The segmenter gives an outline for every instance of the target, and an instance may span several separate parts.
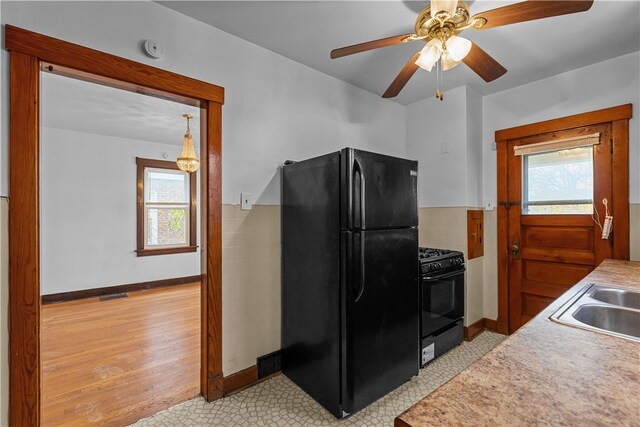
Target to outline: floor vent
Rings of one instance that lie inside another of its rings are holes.
[[[112,294],[100,296],[99,299],[101,301],[106,301],[116,299],[125,298],[129,297],[127,293],[115,293],[117,294]]]
[[[281,370],[281,351],[279,350],[257,358],[258,378],[263,378],[273,374]]]

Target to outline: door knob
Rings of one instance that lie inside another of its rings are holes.
[[[519,259],[520,257],[520,249],[519,242],[514,241],[513,243],[512,241],[511,247],[512,255],[513,259]]]

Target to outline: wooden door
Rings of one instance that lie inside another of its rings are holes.
[[[579,149],[585,156],[592,149],[591,165],[593,169],[592,194],[594,207],[604,222],[605,208],[601,201],[605,198],[610,202],[613,198],[611,172],[612,163],[611,134],[611,123],[592,126],[585,126],[564,131],[548,133],[507,141],[507,201],[504,205],[508,212],[508,238],[507,242],[509,270],[508,274],[509,296],[509,331],[513,332],[541,311],[555,299],[584,277],[606,258],[612,258],[613,250],[612,239],[603,239],[601,230],[592,217],[592,211],[586,212],[586,205],[581,205],[586,213],[579,214],[539,213],[535,209],[564,210],[580,209],[559,203],[551,208],[547,206],[533,206],[526,204],[527,185],[535,185],[527,179],[528,174],[523,174],[524,157],[514,155],[514,147],[537,143],[596,134],[600,134],[600,144]],[[553,176],[552,180],[565,180],[573,178]],[[547,154],[561,158],[561,152]],[[609,203],[609,214],[613,213]],[[583,164],[590,163],[587,159]]]

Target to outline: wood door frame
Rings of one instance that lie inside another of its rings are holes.
[[[201,393],[209,401],[223,396],[221,313],[221,181],[222,107],[225,88],[13,26],[5,25],[5,48],[10,54],[9,236],[9,423],[13,426],[40,426],[40,388],[41,376],[40,353],[40,292],[39,131],[40,92],[39,83],[41,67],[53,65],[57,73],[200,107],[203,142],[201,146],[201,201],[202,248],[201,337]]]
[[[495,139],[497,147],[497,197],[498,201],[497,214],[498,252],[497,256],[498,270],[498,310],[497,331],[504,334],[509,334],[509,299],[508,282],[509,278],[508,216],[507,183],[508,141],[553,132],[557,132],[585,126],[611,123],[613,152],[612,159],[612,176],[613,190],[612,210],[616,216],[616,233],[613,242],[613,258],[629,260],[629,139],[628,122],[632,115],[632,104],[625,104],[609,108],[505,129],[495,131]]]

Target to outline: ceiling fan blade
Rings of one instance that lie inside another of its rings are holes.
[[[568,0],[558,1],[536,0],[530,0],[514,4],[479,13],[470,20],[481,17],[487,20],[486,24],[478,29],[482,30],[522,22],[575,13],[582,12],[589,10],[593,4],[593,0]]]
[[[414,36],[416,35],[411,33],[409,34],[404,34],[371,41],[350,46],[348,46],[332,50],[330,56],[333,59],[375,49],[400,44],[408,37]]]
[[[408,61],[400,72],[383,95],[382,98],[391,98],[397,96],[419,67],[415,63],[419,56],[420,56],[420,52],[415,53],[409,61]]]
[[[487,82],[490,82],[505,74],[507,71],[504,67],[488,54],[474,43],[473,42],[471,49],[462,61]]]

